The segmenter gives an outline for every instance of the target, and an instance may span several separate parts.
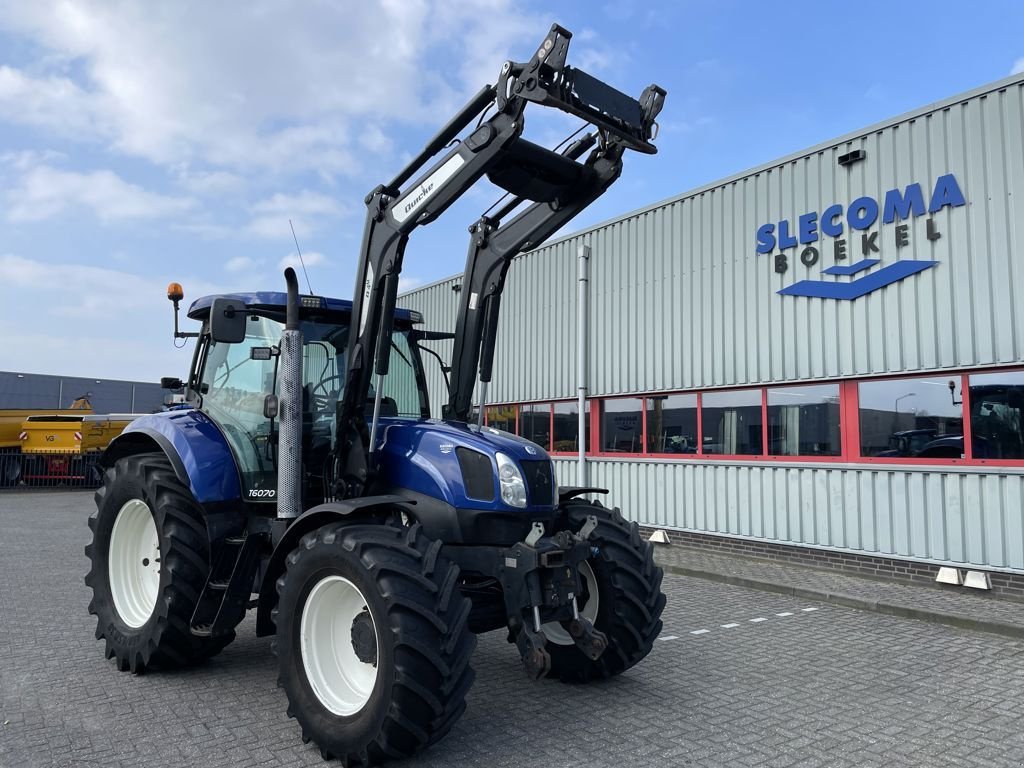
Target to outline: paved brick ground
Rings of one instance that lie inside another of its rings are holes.
[[[1024,642],[673,575],[665,580],[669,603],[662,639],[646,662],[616,680],[583,688],[526,681],[513,651],[498,632],[482,637],[475,661],[478,677],[467,712],[448,738],[410,764],[421,766],[795,766],[1024,766]],[[318,752],[300,742],[297,726],[284,715],[284,695],[274,687],[274,661],[267,641],[254,639],[251,619],[241,626],[239,639],[222,654],[199,669],[137,677],[115,671],[92,636],[94,623],[85,611],[89,593],[82,583],[89,496],[77,493],[0,495],[0,766],[297,766],[322,764]]]
[[[967,588],[944,585],[927,586],[889,579],[871,579],[825,568],[815,568],[793,563],[726,554],[696,547],[674,545],[657,547],[656,554],[659,562],[684,574],[700,574],[713,578],[736,577],[774,587],[789,587],[886,605],[898,606],[946,617],[961,617],[965,620],[1000,625],[1006,630],[1016,630],[1018,634],[1024,634],[1024,601]]]

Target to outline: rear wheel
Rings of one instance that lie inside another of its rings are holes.
[[[305,741],[314,741],[325,758],[341,758],[346,765],[373,765],[387,759],[410,756],[442,738],[462,714],[474,674],[469,662],[477,640],[468,630],[470,601],[457,590],[459,568],[440,554],[441,543],[427,539],[417,524],[410,528],[339,523],[328,525],[306,535],[287,558],[285,574],[278,580],[279,603],[274,615],[281,684],[289,701],[288,714],[298,720]]]
[[[662,627],[660,617],[665,606],[665,597],[661,590],[663,571],[654,562],[652,545],[641,538],[637,524],[625,520],[617,509],[611,510],[596,503],[570,501],[565,508],[569,529],[577,532],[591,514],[597,518],[597,526],[590,541],[599,552],[580,566],[582,589],[578,601],[579,613],[592,621],[596,628],[607,636],[609,646],[597,660],[590,660],[574,645],[569,634],[558,623],[542,627],[549,641],[547,648],[552,660],[549,676],[568,682],[582,682],[614,676],[632,667],[648,655]]]
[[[186,665],[213,656],[234,639],[234,632],[217,637],[194,637],[190,631],[191,618],[209,572],[209,541],[201,509],[163,454],[141,454],[120,459],[104,476],[104,485],[94,494],[98,510],[88,521],[94,535],[85,552],[92,564],[84,582],[94,591],[88,610],[98,618],[96,638],[105,640],[107,658],[114,658],[119,669],[140,673],[150,667],[167,668]]]

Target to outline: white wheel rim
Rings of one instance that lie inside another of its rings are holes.
[[[159,539],[152,514],[147,504],[138,498],[125,503],[117,514],[111,533],[108,557],[108,573],[111,592],[116,612],[123,622],[131,628],[140,628],[150,619],[156,604],[160,581],[160,558]]]
[[[580,616],[589,620],[593,625],[596,621],[599,607],[599,592],[596,577],[589,563],[585,561],[579,565],[579,573],[588,593],[588,598],[585,604],[578,606]],[[549,641],[557,645],[570,646],[575,644],[573,638],[559,622],[550,622],[542,625],[542,630]]]
[[[300,626],[300,644],[302,660],[308,682],[322,705],[335,715],[351,716],[363,709],[372,694],[377,677],[377,667],[358,658],[352,639],[352,626],[357,617],[369,608],[361,592],[350,580],[337,575],[331,575],[320,580],[309,593],[303,608]],[[378,659],[380,648],[379,636],[371,613],[370,618],[373,629]]]

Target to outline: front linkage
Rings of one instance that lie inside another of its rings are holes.
[[[578,533],[564,530],[546,536],[543,523],[536,522],[525,540],[507,548],[475,546],[471,547],[449,546],[444,548],[445,553],[465,571],[472,571],[495,579],[501,584],[510,638],[517,645],[528,676],[534,680],[545,676],[551,671],[551,658],[544,626],[558,624],[568,633],[576,647],[591,661],[597,661],[608,646],[608,638],[594,627],[591,621],[579,613],[578,598],[585,593],[580,576],[580,565],[599,553],[590,538],[597,527],[597,519],[591,515]]]

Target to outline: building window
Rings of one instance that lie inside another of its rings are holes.
[[[567,402],[557,402],[553,404],[553,431],[552,452],[577,452],[579,448],[579,412],[577,400]],[[586,404],[585,431],[585,446],[589,447],[590,426],[589,421],[589,400]]]
[[[643,453],[642,431],[643,425],[643,398],[622,398],[601,401],[601,452]]]
[[[527,404],[519,407],[519,435],[535,443],[550,451],[551,406],[549,402],[539,404]]]
[[[698,450],[697,396],[693,394],[652,396],[647,399],[647,452],[657,454],[696,454]]]
[[[762,395],[760,389],[720,392],[710,392],[702,394],[703,453],[727,455],[762,455]]]
[[[963,411],[955,392],[960,378],[915,377],[891,380],[860,382],[858,386],[860,445],[861,456],[895,458],[960,458],[963,454]]]
[[[969,376],[969,393],[972,455],[974,459],[1024,459],[1024,371],[1001,373],[977,374]]]
[[[498,406],[488,406],[486,412],[487,423],[490,427],[515,434],[517,430],[516,421],[517,414],[515,405],[502,405]]]
[[[825,384],[768,389],[767,411],[768,423],[768,454],[776,456],[841,456],[840,417],[840,389],[838,384]]]

